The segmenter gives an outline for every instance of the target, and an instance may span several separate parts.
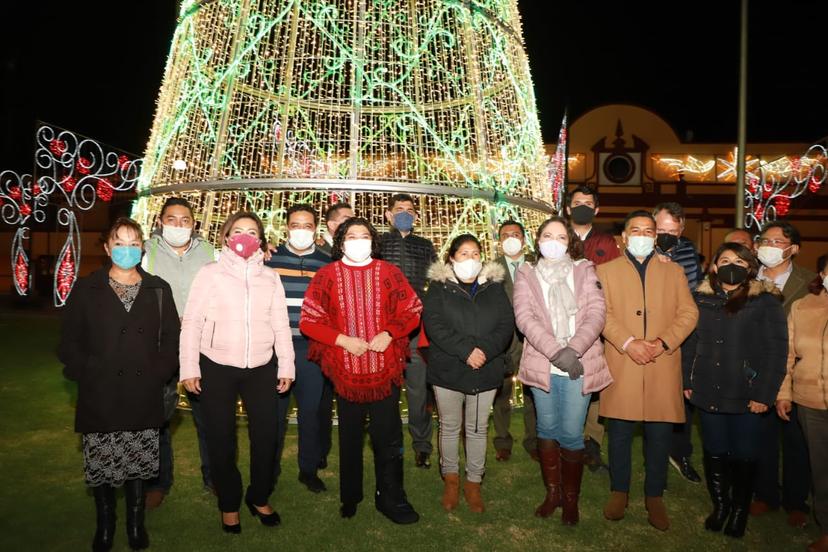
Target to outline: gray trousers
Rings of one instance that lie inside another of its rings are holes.
[[[808,447],[813,488],[814,516],[823,533],[828,533],[828,469],[824,469],[828,461],[828,410],[821,410],[813,409],[797,404],[798,419],[803,431]]]
[[[426,377],[427,365],[417,348],[419,332],[411,337],[411,358],[405,370],[405,389],[408,408],[408,427],[412,440],[412,445],[415,452],[430,454],[433,448],[431,441],[433,430],[432,417],[427,408],[428,398],[428,387]]]
[[[469,482],[480,483],[485,472],[488,420],[489,412],[497,390],[493,389],[474,395],[469,395],[456,391],[433,386],[439,414],[439,440],[441,472],[445,474],[450,473],[459,473],[459,444],[461,428],[465,428],[466,477]]]

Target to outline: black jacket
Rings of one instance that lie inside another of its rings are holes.
[[[427,273],[431,281],[424,300],[423,322],[430,345],[427,372],[427,383],[468,394],[474,394],[500,387],[508,367],[507,353],[514,334],[515,327],[513,310],[502,283],[506,276],[504,267],[496,263],[488,263],[478,277],[478,289],[472,298],[457,282],[451,267],[441,262],[436,262]],[[485,353],[488,362],[476,371],[466,364],[467,358],[476,346]]]
[[[699,308],[698,326],[682,348],[683,360],[684,388],[693,390],[690,402],[706,411],[728,413],[743,413],[748,411],[748,402],[752,400],[769,406],[773,405],[786,371],[788,345],[786,320],[780,295],[772,284],[758,281],[750,282],[748,301],[736,314],[728,315],[723,308],[727,299],[725,292],[713,289],[709,281],[704,280],[693,295]]]
[[[164,424],[163,386],[177,370],[180,323],[170,287],[164,280],[138,269],[142,277],[141,289],[128,313],[109,284],[109,265],[77,281],[63,314],[62,333],[57,356],[64,365],[64,376],[78,383],[75,431],[82,433],[148,429]]]
[[[426,275],[431,264],[435,262],[437,258],[434,246],[429,240],[411,233],[404,238],[397,229],[393,229],[381,235],[380,247],[382,259],[395,265],[401,270],[422,301],[426,285]]]

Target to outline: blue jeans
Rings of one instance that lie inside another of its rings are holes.
[[[760,442],[761,416],[748,412],[737,414],[714,413],[699,409],[703,444],[705,451],[714,456],[728,456],[741,460],[755,460]]]
[[[562,448],[573,450],[580,450],[584,449],[583,429],[590,400],[591,394],[582,395],[582,378],[573,381],[567,376],[563,376],[550,374],[550,393],[535,387],[531,388],[536,410],[537,424],[537,437],[541,439],[556,440]]]

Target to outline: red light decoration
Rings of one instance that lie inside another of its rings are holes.
[[[808,188],[811,193],[816,193],[821,189],[822,181],[816,176],[812,176],[809,181]]]
[[[77,172],[81,174],[86,175],[90,174],[90,170],[92,165],[92,163],[88,158],[84,157],[80,157],[77,162],[76,165]]]
[[[35,183],[32,188],[32,194],[35,196],[37,196],[41,194],[42,192],[42,190],[40,186],[36,183]]]
[[[18,201],[22,199],[22,191],[20,187],[18,186],[14,186],[9,188],[8,192],[8,196],[12,199],[16,201]]]
[[[27,295],[29,284],[29,268],[28,261],[22,250],[18,249],[17,253],[14,268],[15,287],[16,287],[20,295]]]
[[[76,271],[74,250],[74,246],[70,238],[65,247],[56,272],[56,281],[55,292],[62,305],[67,300],[76,279]]]
[[[96,189],[96,194],[98,198],[105,202],[110,202],[114,194],[112,186],[108,180],[104,178],[99,179]]]
[[[23,217],[27,217],[28,216],[32,213],[32,209],[30,205],[23,203],[25,204],[20,205],[20,212]]]
[[[71,193],[75,189],[77,182],[75,178],[71,176],[67,176],[61,181],[61,185],[67,193]]]
[[[49,149],[55,156],[59,157],[66,152],[67,148],[66,142],[62,140],[58,139],[52,139],[49,143]]]
[[[763,204],[757,204],[757,205],[754,210],[754,214],[757,220],[763,220],[765,210]]]
[[[789,213],[791,200],[786,196],[778,196],[774,198],[774,205],[776,212],[777,216],[785,216]]]
[[[126,155],[122,154],[118,157],[118,163],[121,170],[126,170],[126,169],[130,163],[130,160]]]

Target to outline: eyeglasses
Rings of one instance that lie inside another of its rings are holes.
[[[762,246],[766,246],[777,247],[782,246],[782,247],[790,245],[790,241],[775,239],[769,239],[763,238],[758,240],[758,243]]]

